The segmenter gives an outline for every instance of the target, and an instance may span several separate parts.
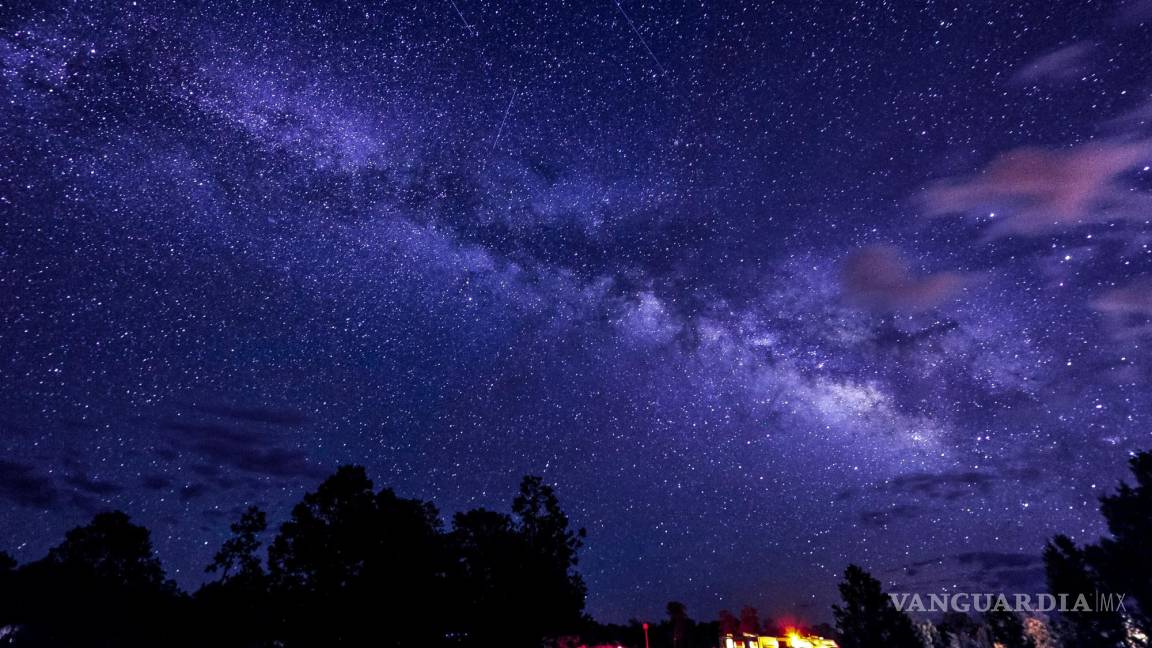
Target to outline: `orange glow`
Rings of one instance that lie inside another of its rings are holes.
[[[838,644],[832,640],[817,636],[805,635],[793,627],[788,627],[785,631],[785,636],[779,637],[763,636],[745,633],[721,635],[722,645],[728,648],[838,648]]]
[[[810,641],[802,636],[795,630],[789,630],[787,634],[788,644],[789,648],[814,648],[814,644]]]

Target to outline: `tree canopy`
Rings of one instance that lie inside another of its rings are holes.
[[[413,646],[538,646],[545,640],[581,630],[585,587],[575,568],[584,532],[572,528],[553,488],[538,477],[525,477],[511,504],[511,514],[479,509],[456,514],[451,531],[445,531],[437,509],[429,502],[401,497],[389,488],[376,490],[361,466],[344,466],[303,497],[269,540],[266,514],[256,506],[243,509],[206,571],[217,576],[189,597],[166,578],[146,530],[118,511],[97,514],[87,525],[75,528],[41,560],[19,566],[6,554],[0,554],[0,627],[7,628],[0,641],[22,646]]]
[[[849,565],[845,570],[844,579],[838,587],[844,604],[833,606],[833,611],[843,648],[920,648],[922,644],[909,617],[895,608],[890,598],[883,590],[880,582],[859,566]]]

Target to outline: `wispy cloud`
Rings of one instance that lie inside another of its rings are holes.
[[[1012,82],[1024,85],[1037,85],[1042,83],[1059,81],[1071,79],[1082,75],[1086,67],[1088,57],[1093,49],[1089,43],[1073,43],[1056,49],[1040,56],[1023,65],[1011,78]]]
[[[280,445],[281,440],[257,430],[237,429],[215,423],[168,421],[163,424],[163,429],[169,436],[174,444],[184,450],[198,454],[211,461],[230,466],[238,470],[266,477],[283,478],[318,477],[323,475],[323,470],[309,461],[307,455],[302,451]]]
[[[60,493],[52,479],[48,476],[40,473],[34,466],[24,463],[0,460],[0,498],[5,499],[17,505],[35,508],[49,508],[57,503]]]
[[[1152,153],[1152,143],[1146,140],[1098,142],[1060,150],[1027,147],[1015,149],[1000,155],[971,177],[945,180],[930,187],[924,197],[929,215],[961,214],[990,219],[987,235],[994,238],[1013,234],[1037,235],[1060,231],[1087,223],[1127,218],[1145,218],[1135,208],[1141,198],[1121,188],[1118,181],[1124,173],[1147,162]]]
[[[1092,303],[1093,307],[1107,318],[1114,335],[1118,338],[1127,339],[1152,334],[1152,280],[1145,279],[1123,287],[1113,289],[1104,293]]]
[[[848,257],[843,266],[841,276],[843,294],[850,300],[871,309],[883,311],[916,311],[936,307],[957,296],[972,282],[973,275],[956,272],[946,272],[922,276],[914,276],[895,248],[889,246],[875,245],[856,251]]]

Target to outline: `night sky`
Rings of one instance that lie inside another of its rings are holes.
[[[1086,541],[1103,532],[1095,501],[1125,474],[1128,454],[1152,443],[1152,2],[683,2],[679,0],[422,0],[418,2],[205,2],[3,3],[0,23],[0,548],[31,561],[98,510],[121,508],[149,528],[169,574],[192,589],[243,505],[260,504],[279,522],[293,502],[341,463],[363,463],[378,485],[436,502],[445,515],[479,505],[506,510],[521,476],[532,472],[557,485],[565,510],[589,533],[580,568],[589,585],[588,610],[602,620],[661,617],[666,600],[681,599],[697,619],[750,604],[773,616],[825,621],[843,566],[856,561],[901,591],[1038,591],[1044,538],[1061,531]]]

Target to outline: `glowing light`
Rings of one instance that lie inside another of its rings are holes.
[[[800,635],[794,630],[790,630],[787,635],[788,643],[789,648],[814,648],[814,644],[810,641]]]
[[[838,644],[832,640],[821,637],[803,635],[798,629],[789,627],[785,631],[785,637],[762,636],[743,633],[737,635],[729,634],[723,635],[723,647],[729,648],[838,648]]]

